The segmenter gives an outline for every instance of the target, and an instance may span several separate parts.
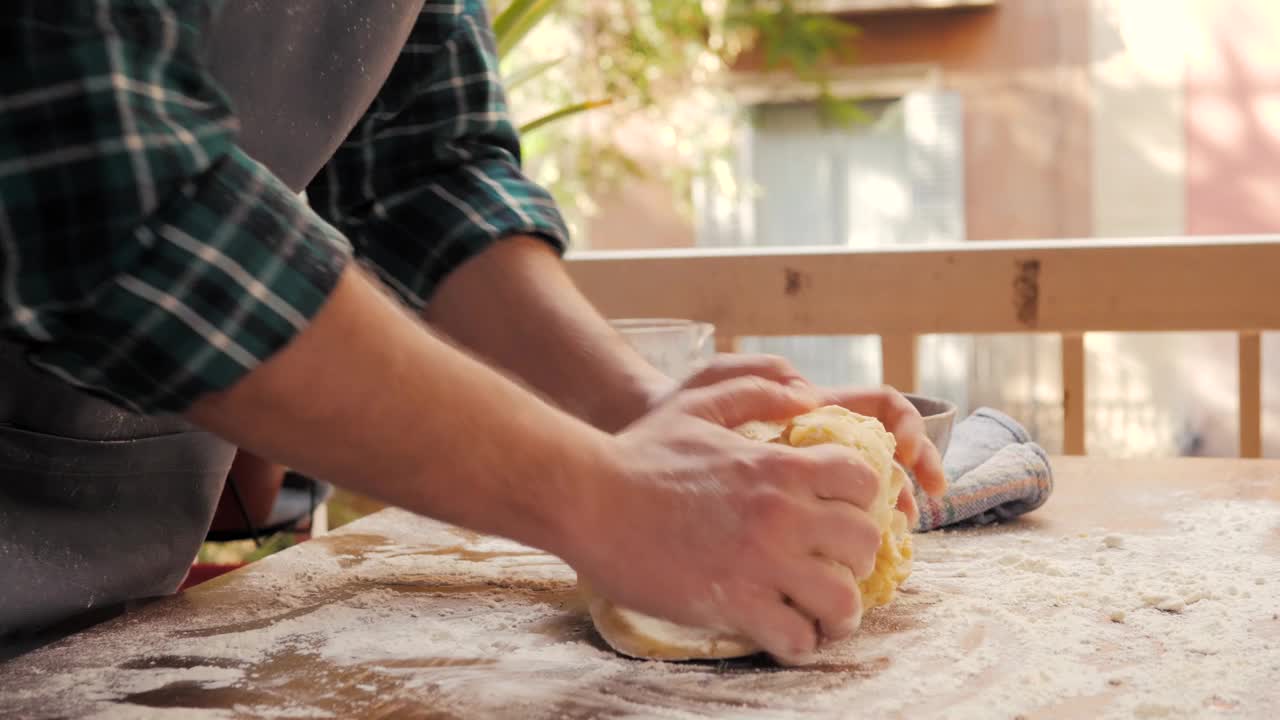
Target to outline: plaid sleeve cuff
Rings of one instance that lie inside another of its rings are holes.
[[[431,182],[385,201],[375,202],[369,216],[364,218],[358,233],[377,241],[362,244],[363,256],[382,280],[397,291],[409,305],[420,308],[426,304],[443,279],[462,264],[503,238],[526,234],[540,238],[560,254],[568,247],[568,230],[553,200],[544,190],[527,179],[510,160],[495,158],[453,168],[433,176]],[[433,239],[424,253],[424,238]]]
[[[350,237],[358,257],[408,304],[419,309],[427,303],[443,279],[458,266],[506,236],[531,235],[545,240],[561,253],[568,243],[568,230],[549,193],[522,173],[520,138],[510,119],[498,66],[497,53],[484,2],[478,0],[426,1],[407,42],[374,103],[308,190],[321,213]]]
[[[225,389],[284,346],[308,325],[334,288],[351,252],[346,240],[262,166],[234,148],[206,172],[189,182],[136,231],[137,251],[122,259],[119,273],[91,296],[88,303],[53,343],[38,347],[31,361],[79,386],[142,412],[182,411],[204,393]]]

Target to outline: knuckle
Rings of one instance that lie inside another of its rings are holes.
[[[879,548],[882,538],[882,534],[880,528],[869,518],[863,517],[858,524],[859,528],[859,532],[870,552],[873,556]]]
[[[740,453],[734,455],[728,460],[730,471],[738,477],[752,479],[758,478],[764,469],[758,458],[746,453]]]
[[[851,554],[846,560],[849,569],[856,581],[861,581],[867,579],[874,571],[875,555],[873,551],[865,547],[860,547],[853,550]]]
[[[896,388],[890,387],[886,387],[879,390],[884,401],[896,407],[903,407],[915,409],[914,407],[907,399],[905,394]]]
[[[845,446],[834,443],[822,443],[801,448],[803,453],[807,456],[824,465],[840,462],[852,456],[852,450]]]
[[[749,511],[754,525],[771,529],[776,529],[786,525],[792,511],[792,504],[790,500],[784,493],[772,488],[768,488],[755,492],[749,502]]]
[[[770,474],[772,481],[789,486],[805,483],[822,470],[820,463],[814,458],[802,453],[786,452],[783,448],[779,447],[763,455],[759,461],[760,468]]]
[[[850,481],[858,484],[859,487],[865,489],[870,495],[869,499],[875,495],[881,483],[881,477],[871,465],[859,458],[857,458],[850,469]]]
[[[725,393],[713,397],[708,406],[709,411],[716,420],[717,424],[725,424],[732,418],[736,416],[735,414],[741,402],[739,396],[735,393]]]
[[[853,451],[846,448],[839,448],[845,452],[833,452],[828,454],[822,459],[821,470],[828,477],[845,487],[855,489],[859,495],[866,491],[874,491],[878,484],[879,479],[874,469]]]
[[[852,585],[841,594],[845,601],[841,606],[839,617],[836,622],[836,626],[840,629],[839,635],[846,636],[853,632],[861,618],[860,595],[856,585]]]
[[[685,414],[693,414],[699,409],[714,403],[717,397],[713,388],[696,388],[677,393],[671,400],[672,404]]]
[[[895,408],[899,426],[909,430],[914,433],[923,433],[924,429],[924,424],[923,417],[915,407],[903,398],[900,404],[895,405]]]
[[[741,376],[738,382],[741,384],[744,393],[761,394],[765,394],[773,392],[777,388],[776,384],[756,375]]]
[[[842,623],[858,612],[860,597],[856,584],[852,582],[837,582],[832,589],[830,599],[830,609],[833,616],[830,621],[837,624]]]
[[[923,417],[918,409],[903,395],[899,393],[894,400],[894,404],[901,414],[909,418],[919,420]]]
[[[861,518],[854,521],[851,526],[847,524],[842,537],[846,538],[844,561],[858,580],[866,579],[874,570],[881,539],[881,535],[878,529],[869,519]]]
[[[919,420],[921,416],[915,406],[902,393],[895,389],[884,389],[880,397],[878,403],[880,407],[878,415],[882,416],[883,420],[897,425],[907,421]]]
[[[867,467],[854,450],[840,445],[831,444],[819,446],[820,452],[815,455],[823,471],[837,473],[842,476],[853,476],[861,474],[861,468]]]

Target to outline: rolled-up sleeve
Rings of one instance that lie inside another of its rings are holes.
[[[199,37],[209,19],[208,2],[18,0],[0,11],[0,45],[6,48],[0,88],[0,332],[26,347],[33,362],[70,382],[141,411],[181,411],[204,393],[227,388],[298,335],[329,296],[351,252],[346,240],[275,177],[236,147],[236,122],[228,101],[202,66]]]
[[[520,234],[539,236],[560,252],[566,247],[568,232],[552,197],[522,171],[519,138],[509,118],[492,35],[483,1],[475,0],[427,1],[388,79],[368,111],[307,191],[312,205],[349,238],[362,262],[372,267],[409,304],[420,307],[426,303],[441,280],[456,267],[504,237]]]

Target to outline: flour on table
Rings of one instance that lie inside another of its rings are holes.
[[[1280,503],[1188,500],[1186,510],[1162,515],[1167,527],[1141,533],[1089,532],[1058,536],[1028,535],[1018,525],[917,535],[915,569],[893,604],[868,614],[857,637],[825,649],[809,668],[775,669],[748,662],[679,664],[626,660],[599,643],[575,594],[573,573],[553,559],[502,541],[466,541],[468,556],[416,541],[430,526],[406,513],[384,515],[375,531],[397,538],[352,556],[337,551],[340,536],[304,544],[288,557],[293,583],[256,571],[247,574],[257,602],[223,602],[192,625],[175,614],[141,625],[127,619],[118,631],[94,632],[72,650],[50,648],[21,663],[0,665],[0,717],[338,717],[415,715],[546,719],[562,717],[761,718],[1034,718],[1046,716],[1105,718],[1272,718],[1280,696],[1280,596],[1272,589],[1280,574]],[[217,593],[205,593],[199,603],[219,603]]]

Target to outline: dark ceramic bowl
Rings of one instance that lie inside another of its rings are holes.
[[[957,412],[957,406],[953,403],[942,399],[907,393],[905,396],[919,412],[924,420],[927,435],[941,454],[945,455],[950,439]]]

